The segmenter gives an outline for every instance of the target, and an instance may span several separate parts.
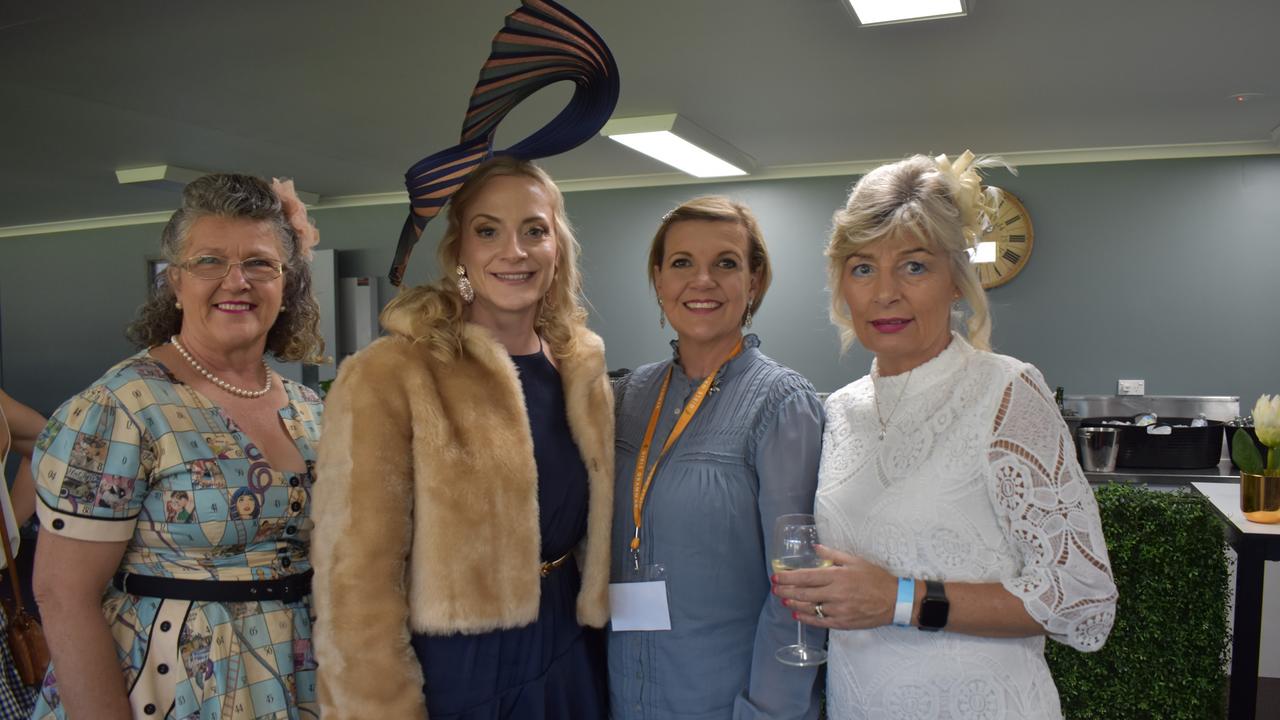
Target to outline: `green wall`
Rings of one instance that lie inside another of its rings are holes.
[[[1019,195],[1034,218],[1036,249],[1026,269],[1008,285],[991,291],[996,349],[1039,365],[1051,385],[1064,385],[1070,394],[1114,393],[1117,378],[1144,378],[1149,394],[1239,395],[1247,411],[1259,393],[1280,391],[1280,156],[1031,166],[1015,177],[999,172],[990,179]],[[820,390],[831,391],[865,373],[871,358],[857,347],[841,359],[835,332],[827,320],[822,250],[833,210],[842,203],[854,177],[828,177],[569,193],[566,201],[580,241],[593,326],[607,340],[610,367],[632,366],[666,357],[669,331],[660,330],[644,267],[648,241],[662,214],[684,199],[703,193],[726,193],[748,202],[760,217],[775,267],[775,282],[755,323],[764,351],[808,376]],[[0,352],[5,390],[46,413],[131,350],[121,331],[145,293],[146,258],[155,252],[160,224],[0,239]],[[339,250],[339,276],[385,275],[406,207],[388,205],[315,211],[324,247]],[[442,221],[430,227],[414,257],[408,280],[426,280]],[[381,296],[387,300],[392,289],[382,280]]]

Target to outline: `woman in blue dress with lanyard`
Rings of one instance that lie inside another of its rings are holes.
[[[665,216],[650,248],[649,277],[657,295],[662,325],[669,321],[677,335],[671,360],[642,366],[617,384],[616,484],[611,552],[615,599],[632,580],[664,581],[670,611],[667,618],[624,618],[616,601],[609,643],[610,703],[615,720],[781,718],[817,718],[816,669],[786,666],[775,658],[776,649],[795,641],[796,626],[789,611],[769,599],[772,526],[780,514],[812,512],[823,423],[822,407],[809,381],[761,353],[758,336],[744,333],[765,296],[772,272],[759,224],[746,206],[722,197],[701,197],[685,203]],[[670,630],[622,629],[659,626],[666,619]]]

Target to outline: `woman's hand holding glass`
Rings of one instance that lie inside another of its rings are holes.
[[[810,514],[785,514],[776,519],[774,534],[774,556],[772,563],[775,574],[802,568],[822,568],[830,563],[817,555],[818,539],[815,518]],[[826,651],[819,647],[810,646],[805,643],[802,624],[797,623],[797,644],[781,647],[775,655],[779,661],[789,665],[804,667],[822,664],[826,661]]]
[[[860,557],[821,545],[815,547],[818,560],[827,565],[803,569],[775,572],[773,591],[793,613],[799,622],[816,627],[845,630],[874,628],[892,623],[897,592],[897,579],[882,568]],[[820,604],[822,609],[821,617],[815,610]]]

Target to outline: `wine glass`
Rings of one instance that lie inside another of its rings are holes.
[[[776,557],[771,560],[774,572],[831,566],[832,562],[817,555],[816,548],[818,537],[814,516],[810,514],[787,514],[779,517],[775,524],[774,536]],[[827,652],[821,648],[806,645],[803,632],[804,624],[797,620],[797,644],[782,647],[776,653],[777,659],[784,664],[803,667],[820,665],[827,660]]]

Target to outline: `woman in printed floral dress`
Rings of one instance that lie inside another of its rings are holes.
[[[143,307],[129,334],[141,348],[58,409],[36,446],[37,512],[43,525],[34,580],[53,659],[33,718],[316,718],[309,586],[310,486],[321,417],[321,402],[311,390],[276,375],[263,361],[267,351],[284,361],[313,358],[321,347],[307,258],[317,236],[289,182],[275,185],[244,175],[210,175],[192,182],[162,235],[161,250],[170,265],[160,289]],[[234,498],[252,498],[250,518],[240,513]]]

